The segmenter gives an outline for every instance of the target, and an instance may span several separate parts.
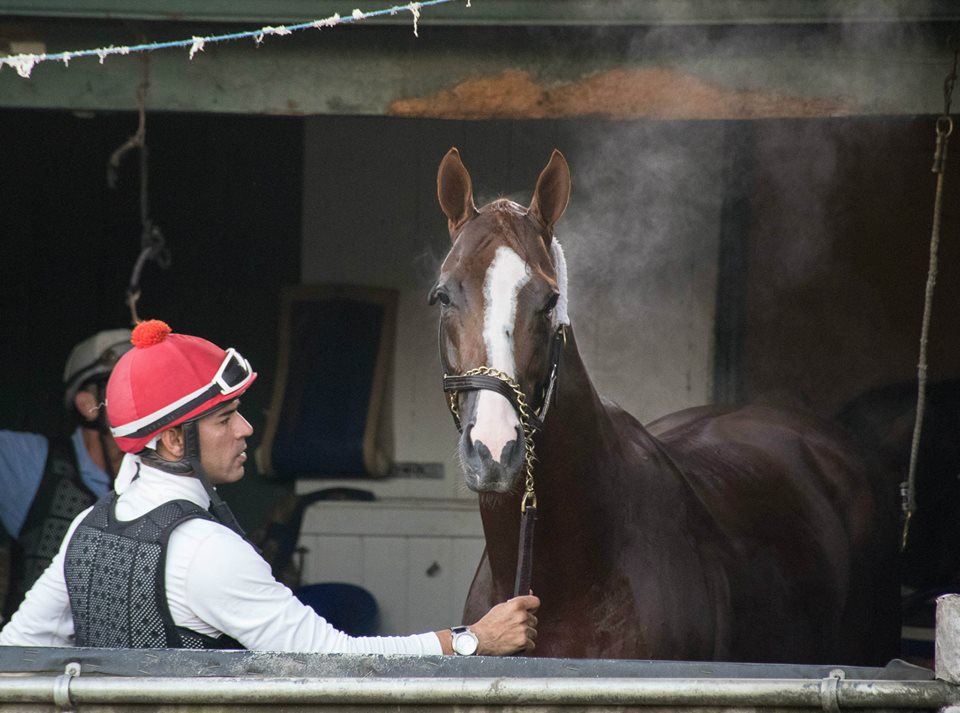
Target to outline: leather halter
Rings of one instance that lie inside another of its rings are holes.
[[[450,375],[450,364],[446,361],[443,340],[443,323],[441,318],[438,330],[438,350],[443,372],[443,388],[448,397],[447,404],[458,431],[462,433],[462,425],[457,406],[458,392],[484,389],[494,391],[508,399],[518,416],[524,438],[526,481],[526,490],[521,503],[521,522],[517,568],[513,597],[531,592],[534,529],[536,518],[537,502],[533,484],[534,443],[532,439],[535,432],[543,428],[543,422],[554,395],[560,360],[566,341],[566,325],[562,324],[558,327],[551,342],[549,375],[547,384],[544,390],[539,411],[535,412],[528,409],[523,394],[518,385],[510,376],[486,367],[480,367],[461,375]]]

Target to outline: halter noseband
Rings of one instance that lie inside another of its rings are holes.
[[[447,393],[448,406],[458,431],[463,432],[456,401],[459,391],[488,390],[494,391],[506,397],[522,421],[530,424],[531,432],[541,430],[551,401],[558,372],[560,358],[566,342],[566,325],[562,324],[557,327],[551,344],[550,357],[550,371],[547,384],[539,411],[530,411],[523,393],[516,381],[508,375],[491,367],[481,366],[468,371],[461,375],[451,374],[452,370],[446,358],[443,343],[443,324],[440,320],[438,332],[438,350],[443,373],[443,390]]]

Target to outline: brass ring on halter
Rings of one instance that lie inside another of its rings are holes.
[[[537,509],[537,498],[535,492],[531,490],[527,490],[524,495],[521,504],[521,512],[525,513],[528,506]]]

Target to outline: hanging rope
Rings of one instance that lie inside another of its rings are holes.
[[[960,46],[955,46],[952,69],[944,81],[944,113],[936,121],[936,144],[934,162],[931,170],[937,175],[928,271],[925,293],[918,362],[918,387],[916,411],[907,481],[901,484],[901,493],[903,500],[904,520],[901,545],[901,550],[906,549],[912,516],[916,510],[916,467],[925,409],[925,396],[927,380],[927,351],[929,328],[932,312],[933,296],[938,269],[938,254],[940,235],[943,191],[949,138],[953,130],[953,122],[950,116],[952,93],[957,77],[958,59],[960,55]]]
[[[117,173],[122,159],[130,150],[139,149],[140,163],[140,213],[141,227],[140,252],[134,264],[126,294],[126,303],[130,311],[132,327],[141,321],[137,312],[137,303],[141,295],[140,278],[144,266],[148,260],[154,260],[162,269],[170,267],[171,257],[161,230],[153,222],[149,214],[148,153],[146,142],[146,102],[149,89],[149,55],[143,55],[144,76],[137,92],[139,121],[137,131],[112,154],[108,162],[107,175],[107,183],[112,188],[116,188],[118,178]]]

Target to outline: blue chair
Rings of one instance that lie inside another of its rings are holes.
[[[294,593],[300,601],[311,607],[337,629],[353,636],[372,636],[378,634],[379,624],[379,609],[375,599],[369,591],[359,586],[347,583],[335,582],[328,582],[303,586]]]
[[[282,297],[277,374],[263,440],[256,454],[259,473],[281,479],[382,477],[388,474],[393,458],[388,389],[396,321],[397,291],[345,285],[301,285],[284,289]]]

